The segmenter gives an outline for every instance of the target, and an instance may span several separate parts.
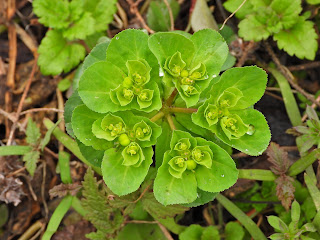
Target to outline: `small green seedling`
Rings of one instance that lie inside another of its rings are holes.
[[[273,216],[269,216],[268,219],[269,224],[277,231],[281,233],[276,233],[271,235],[269,238],[273,240],[300,240],[298,239],[307,240],[313,240],[313,238],[302,235],[303,234],[309,232],[316,232],[316,230],[315,226],[311,223],[307,223],[301,227],[298,226],[299,221],[300,217],[300,207],[299,202],[295,201],[292,203],[291,212],[291,222],[289,226],[282,221],[279,217]]]
[[[319,137],[320,129],[320,121],[318,116],[316,112],[312,107],[308,106],[307,107],[306,112],[309,119],[307,120],[306,125],[307,126],[299,126],[292,128],[296,131],[301,135],[296,138],[297,145],[301,154],[306,154],[310,148],[314,146],[315,144],[319,149],[320,143],[320,135]]]

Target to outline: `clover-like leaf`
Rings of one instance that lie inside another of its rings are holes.
[[[145,178],[148,172],[150,166],[152,162],[153,151],[151,147],[146,148],[142,149],[143,155],[145,158],[139,166],[133,165],[124,165],[124,160],[121,152],[117,151],[114,149],[110,149],[105,152],[101,167],[103,178],[108,187],[112,190],[112,192],[120,196],[128,194],[137,190]]]

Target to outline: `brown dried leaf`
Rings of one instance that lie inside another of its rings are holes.
[[[75,196],[79,190],[80,190],[82,186],[77,183],[74,183],[70,184],[62,184],[55,186],[51,189],[50,188],[49,193],[51,198],[58,197],[60,198],[65,196],[68,194]]]
[[[277,178],[275,182],[276,182],[277,185],[276,190],[276,194],[281,203],[285,208],[288,211],[294,198],[295,187],[293,185],[294,179],[291,177],[287,176],[283,174],[283,175]]]
[[[279,145],[273,142],[271,142],[271,143],[267,150],[268,160],[271,164],[272,162],[273,167],[270,167],[271,171],[275,174],[277,175],[281,175],[286,173],[290,166],[290,163],[288,158],[288,154],[287,152],[282,150]]]
[[[25,194],[22,189],[22,187],[23,183],[18,178],[10,177],[6,178],[4,175],[0,174],[0,201],[3,201],[8,204],[9,203],[13,203],[15,207],[16,206],[21,202],[21,199]]]

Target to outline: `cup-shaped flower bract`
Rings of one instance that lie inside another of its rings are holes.
[[[157,200],[164,205],[175,204],[186,204],[191,203],[197,199],[199,189],[202,191],[214,193],[222,191],[230,187],[236,182],[238,174],[235,164],[229,155],[221,148],[215,144],[198,137],[194,138],[187,132],[177,130],[173,132],[170,144],[171,149],[166,152],[161,166],[158,171],[154,184],[154,193]]]
[[[196,113],[192,114],[192,121],[196,124],[204,128],[211,130],[220,139],[227,144],[239,150],[251,155],[260,155],[268,146],[271,136],[268,125],[263,115],[259,112],[251,108],[262,96],[266,88],[267,76],[263,70],[257,67],[253,66],[251,67],[235,68],[225,71],[221,76],[219,81],[212,85],[210,92],[211,96],[201,105]]]
[[[127,166],[132,166],[139,167],[141,164],[144,159],[145,161],[145,158],[141,148],[137,143],[133,142],[130,143],[130,144],[123,149],[122,153],[123,161],[122,165]]]
[[[170,91],[172,86],[176,87],[181,97],[185,102],[188,107],[196,105],[199,100],[201,92],[207,88],[213,78],[218,75],[225,61],[228,54],[228,48],[226,43],[219,33],[212,30],[206,29],[197,32],[188,38],[187,37],[177,33],[157,33],[151,36],[149,40],[149,46],[151,50],[157,58],[164,72],[163,82],[165,83],[164,92]]]
[[[97,62],[86,69],[80,79],[79,84],[79,95],[88,108],[94,111],[101,113],[114,112],[128,110],[138,110],[146,112],[150,112],[154,110],[159,110],[162,106],[159,87],[159,67],[155,57],[152,54],[148,47],[148,35],[142,31],[130,29],[121,32],[112,39],[107,49],[106,60]],[[124,51],[124,47],[130,49],[130,51]]]

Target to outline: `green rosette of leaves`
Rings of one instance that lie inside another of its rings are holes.
[[[211,80],[218,75],[228,55],[228,47],[225,41],[219,33],[210,29],[206,29],[197,32],[192,35],[188,34],[183,34],[179,32],[162,32],[154,34],[149,38],[149,46],[151,50],[157,58],[163,72],[163,82],[165,86],[165,92],[170,92],[172,87],[176,87],[181,97],[188,107],[196,105],[199,100],[201,92],[209,86]]]
[[[156,59],[148,48],[148,35],[142,31],[130,29],[121,32],[114,37],[107,48],[106,61],[101,61],[97,62],[86,69],[81,77],[79,84],[79,94],[82,100],[87,107],[96,112],[102,113],[113,112],[128,110],[137,110],[147,112],[160,109],[162,105],[161,102],[159,86],[159,67]]]
[[[236,16],[241,20],[239,24],[239,36],[248,41],[252,40],[256,41],[260,41],[272,36],[277,43],[279,48],[284,50],[291,56],[295,55],[299,58],[313,60],[316,54],[318,46],[317,40],[318,36],[313,26],[313,22],[306,20],[310,17],[310,13],[307,12],[302,15],[300,15],[302,11],[302,0],[277,0],[259,1],[255,0],[253,1],[248,1],[237,11]],[[224,3],[224,7],[230,12],[234,12],[242,2],[241,0],[229,0]]]
[[[74,109],[72,116],[72,127],[75,135],[81,144],[99,151],[104,151],[101,167],[103,178],[109,188],[117,195],[125,195],[137,190],[147,174],[152,161],[153,153],[152,146],[156,144],[156,140],[161,134],[161,128],[156,124],[152,122],[147,118],[135,115],[131,112],[122,112],[102,114],[94,112],[84,105],[80,105]]]
[[[211,96],[201,105],[196,113],[192,114],[192,121],[199,126],[208,129],[217,135],[217,137],[230,146],[251,155],[260,155],[268,146],[271,136],[269,128],[264,116],[258,111],[251,107],[262,97],[266,87],[267,79],[267,75],[265,71],[255,66],[249,66],[251,67],[233,68],[225,71],[221,76],[218,82],[214,83],[210,92]]]
[[[232,158],[220,147],[212,142],[204,140],[203,138],[193,137],[189,133],[178,130],[174,130],[170,144],[170,150],[165,152],[163,162],[155,179],[154,186],[154,193],[157,200],[164,205],[177,204],[186,204],[194,202],[198,196],[198,189],[205,192],[213,193],[220,192],[230,187],[236,182],[238,175],[238,171]]]

